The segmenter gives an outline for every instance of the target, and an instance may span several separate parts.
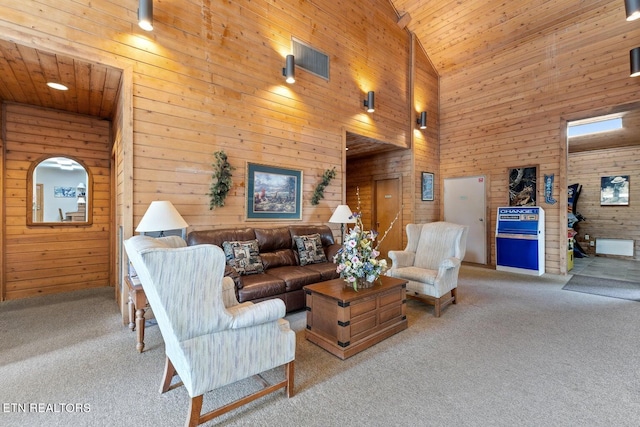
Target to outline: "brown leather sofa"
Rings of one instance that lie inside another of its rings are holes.
[[[257,302],[278,297],[284,301],[288,312],[303,309],[306,304],[303,286],[340,277],[332,258],[342,246],[335,243],[331,229],[324,225],[294,225],[274,228],[246,228],[203,230],[193,231],[188,234],[187,245],[212,244],[222,247],[224,242],[242,242],[258,240],[259,253],[264,271],[260,273],[241,275],[232,267],[228,266],[224,274],[232,277],[236,285],[236,292],[239,303],[247,301]],[[294,236],[306,236],[319,233],[327,261],[301,266],[297,245],[294,240]]]

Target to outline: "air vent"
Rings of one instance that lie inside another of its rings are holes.
[[[307,45],[296,39],[292,39],[292,52],[295,57],[295,66],[303,69],[324,79],[329,80],[329,56]]]

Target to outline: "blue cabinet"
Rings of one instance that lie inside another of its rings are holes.
[[[542,275],[545,271],[545,265],[544,210],[539,207],[500,207],[498,210],[496,232],[496,250],[497,254],[496,269],[506,271],[536,275]]]

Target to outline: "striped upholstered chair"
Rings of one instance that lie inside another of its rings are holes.
[[[407,297],[418,299],[433,304],[435,317],[439,317],[442,309],[449,304],[457,302],[457,285],[460,266],[465,254],[468,227],[456,224],[444,222],[436,222],[424,224],[408,224],[406,229],[408,238],[406,248],[401,251],[389,251],[388,255],[392,262],[391,268],[387,271],[386,275],[408,280],[407,287]]]
[[[211,245],[199,245],[187,247],[183,239],[176,236],[155,239],[147,236],[135,236],[125,241],[126,251],[139,277],[165,343],[166,363],[160,393],[170,390],[173,376],[177,373],[191,398],[187,426],[195,426],[283,387],[289,397],[293,395],[295,335],[284,318],[285,308],[283,301],[276,299],[254,304],[250,302],[238,304],[235,296],[233,280],[224,277],[225,257],[221,248]],[[284,366],[284,380],[274,385],[269,385],[255,393],[202,415],[203,393],[264,372],[279,366]]]

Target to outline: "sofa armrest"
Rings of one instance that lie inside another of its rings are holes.
[[[223,278],[222,285],[222,295],[225,308],[229,308],[238,305],[238,302],[236,294],[236,287],[234,282],[232,278],[227,276]]]
[[[244,286],[243,285],[240,275],[235,268],[232,267],[228,265],[225,266],[224,276],[226,277],[230,277],[233,281],[236,287],[236,289],[240,289]],[[237,293],[236,291],[236,295],[237,297]]]
[[[328,261],[332,263],[334,262],[334,258],[335,256],[342,247],[342,245],[338,244],[332,244],[325,247],[324,248],[325,254]]]
[[[391,268],[397,268],[410,266],[414,265],[415,256],[415,252],[403,251],[392,250],[388,252],[388,256],[392,262]]]
[[[266,323],[274,321],[284,317],[286,313],[286,308],[284,302],[277,298],[264,301],[254,304],[240,304],[228,310],[232,317],[231,326],[232,329],[238,329]]]

